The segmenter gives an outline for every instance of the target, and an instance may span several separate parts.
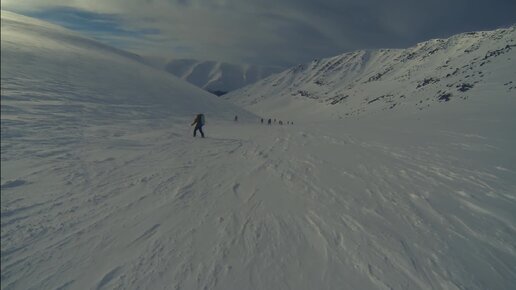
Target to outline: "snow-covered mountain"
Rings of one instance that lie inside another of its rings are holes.
[[[360,115],[383,110],[403,111],[426,110],[432,108],[441,108],[444,103],[483,102],[485,98],[502,97],[515,97],[516,91],[516,26],[504,29],[460,34],[447,39],[436,39],[424,42],[407,49],[389,49],[357,51],[326,59],[314,60],[310,63],[302,64],[229,94],[225,98],[261,114],[283,116],[294,119],[301,119],[308,115],[313,115],[322,118],[341,118]],[[500,92],[493,95],[493,91]]]
[[[324,113],[342,104],[329,105],[305,97],[283,105],[277,111],[294,114],[298,108],[307,113],[296,125],[262,125],[254,115],[174,77],[165,72],[151,68],[129,54],[99,44],[58,26],[2,11],[1,36],[1,289],[440,289],[511,289],[516,283],[516,104],[511,85],[498,85],[514,73],[514,68],[500,61],[513,52],[490,52],[483,67],[495,66],[505,73],[488,71],[466,101],[456,98],[422,110],[415,106],[404,114],[393,114],[393,110],[371,107],[384,99],[371,102],[368,118],[349,118],[346,122],[320,121],[328,116],[308,111],[309,106]],[[207,113],[206,139],[192,138],[191,119],[196,112]],[[429,83],[422,87],[432,99],[435,92]],[[238,113],[239,122],[229,120]]]
[[[114,154],[124,158],[145,149],[137,144],[137,140],[129,137],[164,128],[167,136],[175,136],[170,128],[184,128],[189,131],[185,136],[191,137],[190,125],[196,113],[205,113],[208,127],[221,120],[230,119],[237,113],[242,120],[256,117],[252,114],[165,72],[146,65],[135,55],[99,43],[56,25],[8,12],[1,11],[1,254],[1,289],[48,289],[59,288],[58,283],[71,277],[87,276],[103,267],[88,259],[96,255],[90,247],[101,241],[90,240],[95,234],[87,238],[80,233],[95,223],[95,219],[104,215],[100,200],[106,197],[95,185],[100,179],[91,175],[101,174],[107,183],[117,183],[116,178],[103,170],[92,172],[90,165],[98,162],[117,163],[116,167],[126,167],[131,165],[118,163]],[[115,151],[96,150],[96,144],[106,144]],[[93,242],[85,247],[79,245],[89,240]],[[118,228],[118,221],[113,221],[113,228]],[[91,287],[74,287],[86,290]],[[173,141],[170,146],[179,146]],[[119,200],[122,204],[129,201]]]
[[[4,109],[8,108],[16,114],[18,121],[22,112],[27,112],[25,106],[31,106],[31,114],[38,110],[43,114],[52,114],[54,109],[58,109],[63,116],[68,112],[73,120],[93,116],[88,122],[103,116],[109,120],[118,117],[127,118],[135,118],[134,114],[144,114],[142,118],[160,118],[164,116],[178,117],[193,116],[197,111],[220,117],[229,116],[237,112],[245,116],[245,112],[231,104],[217,99],[210,94],[169,74],[144,65],[137,56],[79,36],[75,33],[55,25],[2,11],[2,104]],[[6,110],[5,117],[9,115]]]
[[[190,59],[174,59],[167,62],[165,66],[165,70],[177,76],[182,79],[217,95],[221,95],[234,90],[253,83],[270,75],[281,71],[279,67],[253,65],[245,64],[241,65],[212,61],[202,61]]]

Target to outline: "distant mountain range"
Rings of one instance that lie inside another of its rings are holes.
[[[229,94],[224,97],[258,114],[266,114],[288,115],[291,119],[302,118],[307,115],[317,115],[321,118],[342,118],[362,115],[377,111],[396,110],[423,111],[444,103],[448,104],[473,99],[479,103],[484,98],[505,96],[516,97],[516,25],[508,28],[491,31],[473,32],[456,35],[447,39],[435,39],[420,43],[407,49],[360,50],[325,59],[316,59],[309,63],[299,65]]]
[[[231,91],[256,82],[275,73],[280,72],[283,68],[268,66],[263,66],[244,64],[240,65],[214,61],[202,61],[191,59],[175,59],[169,61],[164,64],[164,69],[168,72],[190,83],[219,96]]]

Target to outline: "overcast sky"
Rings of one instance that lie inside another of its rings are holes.
[[[112,45],[144,55],[157,55],[172,58],[193,58],[205,60],[216,60],[240,63],[287,66],[307,62],[315,58],[327,57],[358,49],[381,48],[403,48],[428,39],[447,37],[460,32],[494,29],[516,23],[516,0],[315,0],[2,0],[2,8],[58,23]]]

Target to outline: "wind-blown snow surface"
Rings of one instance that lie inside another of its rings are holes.
[[[202,108],[210,111],[205,139],[193,139],[184,116],[211,99],[181,83],[115,55],[94,50],[81,67],[76,63],[90,54],[62,37],[64,32],[16,15],[2,13],[2,138],[1,277],[2,289],[511,289],[516,282],[516,154],[514,98],[465,106],[457,102],[439,109],[399,115],[386,111],[363,119],[340,122],[314,122],[309,119],[295,125],[269,126],[250,122],[227,122],[223,119],[236,108],[215,101]],[[101,77],[116,71],[125,82],[88,81],[94,71]],[[182,87],[186,98],[175,110],[170,108],[184,94],[173,94]],[[145,84],[152,102],[137,97]],[[55,44],[57,54],[42,54],[49,43]],[[63,69],[70,69],[75,81],[65,74],[56,76]],[[100,94],[94,99],[87,98],[91,90]],[[61,59],[59,69],[48,67]],[[39,59],[33,66],[23,61]],[[130,75],[139,70],[141,79]],[[51,37],[41,29],[55,32]],[[124,99],[128,107],[118,107]],[[166,89],[152,91],[152,86]]]

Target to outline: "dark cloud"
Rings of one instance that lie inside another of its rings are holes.
[[[106,33],[111,32],[113,38],[125,37],[128,48],[143,54],[158,54],[169,57],[183,57],[286,66],[309,61],[314,58],[327,57],[358,49],[369,48],[404,47],[432,38],[446,37],[460,32],[491,29],[514,24],[516,20],[516,0],[436,0],[432,1],[394,0],[389,1],[379,0],[113,0],[109,1],[93,0],[4,0],[1,8],[40,13],[56,6],[62,6],[99,15],[110,15],[109,21],[117,20],[113,25],[121,34],[101,26],[103,40],[110,39]],[[137,33],[128,36],[127,31]]]

